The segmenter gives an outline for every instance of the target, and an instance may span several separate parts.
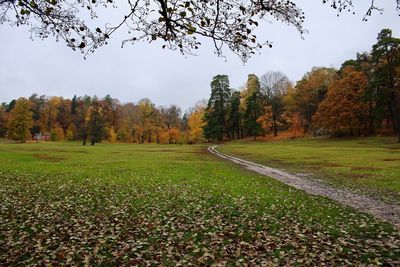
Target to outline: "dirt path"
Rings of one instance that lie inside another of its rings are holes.
[[[345,189],[339,189],[328,185],[320,181],[308,179],[299,175],[289,173],[245,160],[216,151],[216,145],[208,148],[209,152],[227,160],[234,162],[260,174],[271,177],[295,188],[302,190],[310,194],[323,196],[354,208],[358,210],[372,215],[380,219],[388,222],[394,225],[398,228],[400,228],[400,206],[393,204],[389,204],[373,198],[357,194]]]

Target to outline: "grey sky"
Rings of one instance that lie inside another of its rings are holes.
[[[11,28],[5,25],[0,25],[0,103],[22,96],[29,97],[32,93],[70,97],[74,95],[96,95],[102,97],[108,94],[124,102],[136,102],[145,97],[149,98],[157,105],[177,104],[184,110],[192,106],[198,101],[209,96],[211,78],[217,74],[229,74],[232,88],[237,88],[244,84],[249,73],[260,75],[270,70],[279,70],[287,74],[292,81],[297,81],[314,66],[328,66],[339,67],[343,61],[355,57],[356,52],[369,51],[376,40],[378,32],[384,28],[392,28],[394,36],[400,37],[400,18],[396,13],[394,0],[374,1],[386,10],[382,15],[375,13],[367,22],[363,22],[362,18],[370,1],[356,1],[356,16],[346,12],[337,17],[335,11],[319,1],[301,0],[296,2],[305,11],[306,17],[305,27],[309,32],[303,41],[295,29],[280,23],[267,24],[262,27],[259,34],[259,39],[267,38],[275,43],[272,49],[266,48],[251,58],[245,66],[238,57],[225,48],[226,60],[215,55],[211,43],[203,43],[197,56],[182,56],[178,51],[161,50],[161,43],[127,45],[121,50],[119,35],[109,45],[99,49],[85,60],[79,52],[74,52],[62,42],[57,43],[52,37],[44,41],[37,39],[31,41],[27,28]]]

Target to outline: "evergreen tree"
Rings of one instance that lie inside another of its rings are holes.
[[[46,97],[43,95],[39,97],[36,93],[29,97],[29,100],[31,104],[31,110],[33,113],[33,122],[32,133],[40,133],[42,129],[41,130],[40,120],[40,116],[43,109],[45,105],[46,101]]]
[[[222,141],[224,137],[224,133],[230,139],[229,129],[228,122],[228,117],[230,105],[230,100],[231,94],[229,82],[229,79],[227,75],[218,75],[213,78],[211,85],[211,95],[205,112],[204,119],[205,123],[204,130],[204,134],[207,139],[217,140]]]
[[[101,142],[102,138],[104,134],[105,127],[104,126],[104,116],[102,107],[101,102],[96,98],[98,97],[94,97],[91,104],[90,109],[90,115],[88,125],[88,135],[91,142],[91,145],[93,145],[97,142]]]
[[[232,94],[230,106],[229,117],[229,125],[232,138],[235,139],[235,135],[238,140],[240,137],[240,129],[241,125],[240,124],[241,120],[240,103],[240,91],[236,91],[232,93]]]
[[[83,145],[86,145],[88,134],[90,114],[91,98],[87,95],[83,97],[79,97],[76,102],[77,103],[77,107],[76,112],[73,117],[74,123],[76,127],[78,133],[78,137],[82,138]]]
[[[254,92],[251,96],[247,98],[246,103],[246,110],[244,116],[244,121],[245,125],[248,135],[252,135],[253,136],[255,141],[258,135],[262,134],[263,130],[259,122],[257,122],[258,118],[262,115],[262,109],[263,107],[261,94],[258,92]]]
[[[78,105],[78,99],[76,95],[74,95],[71,101],[71,111],[70,109],[71,116],[73,116],[77,113]]]
[[[384,29],[378,34],[377,43],[373,47],[372,56],[375,66],[374,79],[374,83],[377,89],[377,94],[381,103],[386,106],[391,120],[393,124],[393,130],[398,136],[398,140],[400,143],[400,92],[398,68],[400,67],[400,39],[392,37],[392,31],[389,29]]]
[[[108,138],[110,133],[110,129],[113,128],[115,129],[117,125],[116,126],[117,122],[118,114],[117,115],[118,100],[114,99],[109,95],[107,95],[101,100],[101,104],[103,108],[104,120],[105,127],[109,130],[104,131],[105,135],[104,138]]]
[[[10,103],[5,105],[5,110],[7,113],[11,112],[11,111],[14,107],[16,103],[16,100],[14,99],[10,101]]]

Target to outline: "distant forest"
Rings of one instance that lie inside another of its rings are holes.
[[[128,103],[124,104],[108,95],[103,98],[84,96],[70,99],[33,95],[28,98],[22,98],[0,105],[0,136],[22,141],[34,139],[47,140],[80,140],[94,144],[102,141],[136,143],[152,142],[163,143],[197,143],[209,141],[219,141],[261,136],[272,133],[276,136],[282,131],[290,131],[293,137],[309,135],[362,136],[381,134],[397,135],[400,142],[400,39],[392,36],[391,30],[385,29],[378,34],[377,41],[369,52],[358,53],[355,59],[346,60],[339,69],[323,67],[313,67],[299,82],[292,83],[284,73],[277,71],[270,71],[259,77],[249,73],[247,83],[238,90],[231,89],[228,75],[216,75],[211,82],[211,94],[209,100],[201,102],[184,114],[178,106],[157,107],[148,99],[141,100],[137,103]]]

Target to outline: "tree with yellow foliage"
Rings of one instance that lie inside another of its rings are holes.
[[[70,141],[74,140],[76,135],[77,135],[77,130],[75,125],[74,124],[70,124],[67,130],[66,139]]]
[[[194,111],[190,114],[188,118],[189,133],[188,140],[189,138],[188,143],[199,143],[203,141],[204,140],[203,133],[203,129],[204,123],[203,119],[204,115],[204,107],[199,105],[195,107]]]
[[[40,125],[41,132],[43,132],[50,133],[53,129],[57,127],[58,122],[57,121],[58,113],[58,109],[60,105],[61,101],[61,97],[50,97],[45,103],[42,110],[41,110],[39,123]]]
[[[115,127],[112,127],[108,129],[108,141],[112,143],[115,143],[117,140],[117,134],[114,128]]]
[[[53,141],[59,141],[65,139],[65,135],[63,129],[57,124],[51,128],[50,135],[50,140]]]
[[[21,141],[23,144],[29,138],[30,134],[30,128],[32,127],[33,123],[32,115],[34,115],[30,109],[30,103],[28,99],[24,98],[19,98],[16,102],[14,107],[11,111],[9,116],[8,125],[8,130],[7,134],[9,138]]]

